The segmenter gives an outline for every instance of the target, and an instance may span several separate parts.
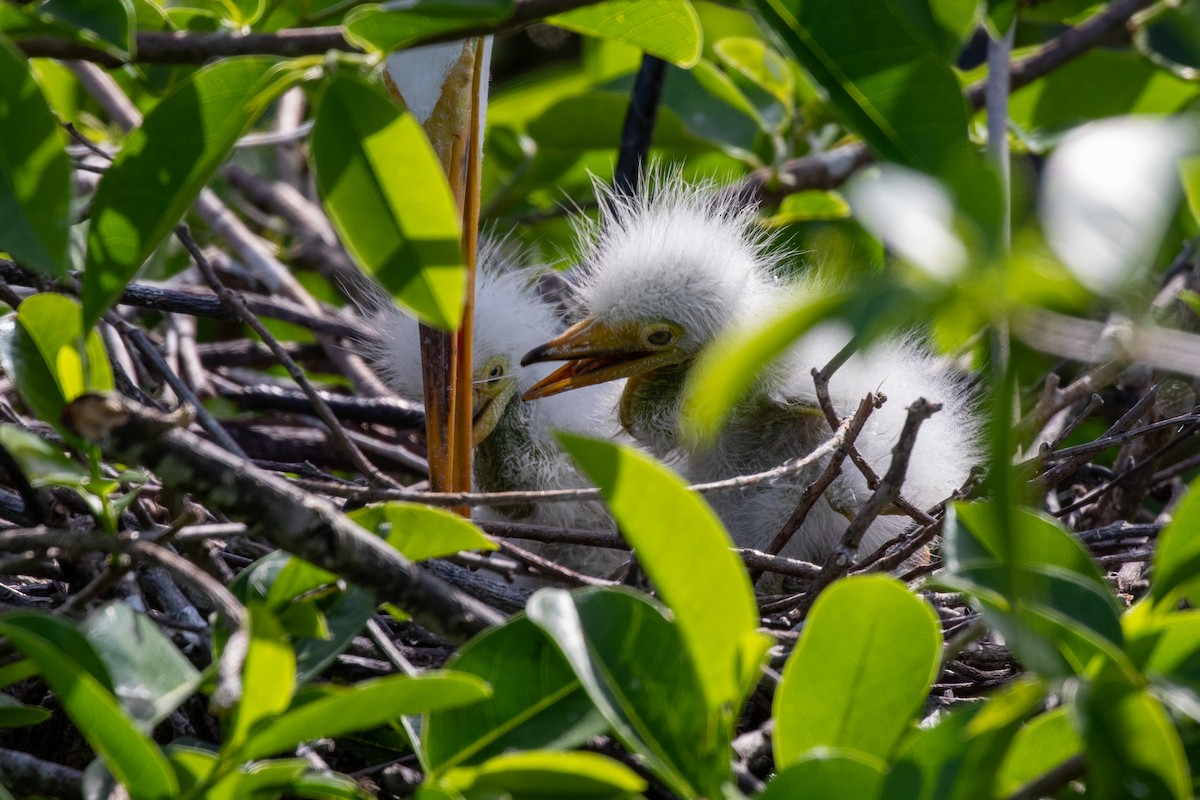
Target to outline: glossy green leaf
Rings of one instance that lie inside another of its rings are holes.
[[[628,590],[583,591],[573,596],[562,590],[541,590],[528,602],[528,616],[556,642],[594,702],[625,746],[640,755],[659,779],[684,797],[719,795],[721,786],[729,780],[730,724],[721,708],[704,707],[694,663],[690,661],[679,630],[655,605]]]
[[[701,53],[701,30],[695,10],[684,0],[611,0],[599,4],[580,8],[547,18],[548,23],[586,35],[613,40],[634,46],[682,67],[690,67],[699,60]]]
[[[757,630],[758,616],[753,590],[740,559],[733,553],[731,541],[712,508],[700,497],[686,490],[686,483],[651,458],[629,447],[559,432],[559,442],[602,493],[624,537],[636,550],[643,568],[673,613],[698,672],[705,700],[710,709],[723,708],[734,713],[755,681],[768,639]],[[689,558],[680,559],[676,531],[688,531]],[[710,591],[715,586],[723,587],[721,592]]]
[[[439,775],[456,766],[479,764],[508,750],[570,749],[601,733],[607,727],[556,646],[524,616],[517,616],[499,627],[487,631],[467,642],[445,666],[457,673],[472,673],[491,685],[494,693],[491,699],[469,706],[430,713],[423,728],[424,744],[431,773]]]
[[[779,770],[769,783],[765,792],[755,796],[760,800],[791,800],[802,797],[818,797],[824,800],[867,800],[878,797],[884,779],[883,764],[858,752],[821,749]]]
[[[1200,223],[1200,156],[1190,156],[1180,161],[1180,173],[1186,201],[1193,218],[1196,222]]]
[[[269,725],[268,721],[284,712],[289,706],[295,687],[295,656],[278,622],[262,604],[253,602],[247,605],[250,619],[250,639],[242,674],[242,695],[233,716],[232,723],[221,748],[226,753],[238,753],[259,724]]]
[[[779,205],[778,210],[764,222],[771,227],[805,221],[847,219],[851,213],[850,207],[842,195],[835,192],[807,190],[788,195]]]
[[[135,18],[132,0],[47,0],[36,8],[39,16],[79,30],[84,39],[96,40],[120,52],[130,53],[134,50]]]
[[[902,13],[905,20],[922,33],[948,63],[953,63],[966,40],[975,28],[982,3],[978,0],[897,0],[897,10]]]
[[[1018,731],[1004,757],[999,772],[996,790],[1000,796],[1008,796],[1026,784],[1043,775],[1081,752],[1082,741],[1072,722],[1070,709],[1061,707],[1037,716]]]
[[[479,766],[448,777],[440,788],[459,792],[469,800],[499,797],[519,798],[523,800],[554,800],[572,798],[583,800],[635,800],[646,788],[646,782],[627,766],[599,754],[587,752],[530,751],[499,755]]]
[[[974,155],[967,137],[967,107],[958,83],[947,60],[926,33],[912,23],[902,4],[859,0],[836,3],[804,2],[800,0],[756,0],[755,6],[808,73],[828,93],[832,106],[883,160],[893,161],[931,173],[951,174],[970,164]]]
[[[474,524],[448,511],[414,503],[391,502],[353,510],[349,515],[358,524],[381,535],[394,547],[413,562],[452,555],[461,551],[494,551],[499,547]]]
[[[127,789],[132,800],[166,800],[177,796],[178,788],[174,773],[162,752],[124,713],[113,694],[95,674],[104,672],[99,659],[80,634],[64,619],[30,612],[14,612],[0,616],[0,633],[21,653],[36,663],[42,677],[58,697],[64,708],[81,733],[112,773]]]
[[[0,39],[0,127],[4,132],[4,146],[0,148],[0,251],[6,251],[18,262],[42,274],[58,278],[66,277],[69,269],[68,256],[71,187],[70,182],[71,166],[64,147],[58,121],[48,105],[28,64],[7,41]]]
[[[310,771],[280,786],[280,791],[287,797],[310,798],[317,800],[375,800],[376,795],[363,788],[352,777],[336,773],[311,771]]]
[[[394,676],[361,682],[348,687],[324,686],[319,696],[286,711],[254,732],[238,752],[242,759],[254,759],[288,750],[302,742],[325,737],[331,738],[379,726],[405,715],[413,715],[471,704],[490,697],[492,692],[486,682],[473,675],[453,672],[428,672],[418,677]]]
[[[955,781],[962,774],[966,753],[970,744],[966,731],[971,721],[981,710],[981,705],[974,704],[949,712],[930,727],[912,729],[903,740],[892,761],[892,766],[885,779],[883,789],[879,796],[888,800],[952,800]]]
[[[71,298],[53,293],[40,293],[23,301],[17,311],[18,324],[30,335],[55,379],[64,401],[68,402],[88,391],[112,391],[115,383],[107,353],[99,336],[93,331],[85,336],[79,304]]]
[[[23,704],[6,694],[0,694],[0,729],[26,727],[38,724],[50,718],[51,713],[48,709]]]
[[[465,276],[460,245],[460,225],[457,209],[442,168],[419,123],[412,114],[398,110],[382,89],[349,72],[340,72],[327,82],[319,102],[311,140],[312,156],[322,200],[345,245],[358,264],[392,294],[394,299],[429,324],[450,330],[459,324],[465,295]]]
[[[794,104],[795,86],[795,75],[786,60],[760,40],[747,37],[726,37],[714,44],[714,51],[724,64],[737,72],[771,95],[789,111]]]
[[[1200,613],[1194,610],[1144,614],[1143,624],[1135,628],[1129,621],[1148,609],[1145,603],[1140,603],[1122,618],[1128,641],[1127,649],[1131,658],[1141,671],[1153,680],[1182,684],[1195,690],[1200,688]]]
[[[932,609],[895,580],[880,576],[851,578],[837,583],[822,593],[812,608],[799,643],[784,670],[774,701],[776,763],[782,768],[797,762],[817,747],[853,751],[885,760],[921,708],[939,665],[941,637],[938,620]]]
[[[259,56],[222,59],[195,72],[164,97],[129,136],[100,182],[93,200],[83,290],[85,326],[90,327],[114,301],[156,248],[168,236],[235,145],[271,101],[301,76],[296,67]]]
[[[1132,797],[1185,799],[1193,797],[1187,759],[1178,732],[1160,702],[1144,689],[1133,687],[1123,681],[1106,677],[1089,684],[1083,697],[1085,759],[1087,766],[1089,796],[1101,800]]]
[[[956,503],[947,511],[944,546],[948,571],[938,579],[973,596],[979,603],[987,620],[1003,634],[1007,643],[1025,664],[1047,677],[1082,674],[1098,654],[1124,664],[1118,603],[1081,544],[1050,518],[1025,510],[1015,511],[1013,528],[1006,537],[998,510],[985,503]]]
[[[0,666],[0,688],[4,688],[37,675],[37,666],[28,659],[20,659]]]
[[[389,10],[382,4],[365,4],[355,7],[344,19],[346,40],[365,50],[386,54],[420,40],[449,33],[465,27],[502,22],[512,14],[513,0],[419,0],[414,3],[406,4],[402,10]]]
[[[1200,603],[1200,536],[1195,535],[1200,526],[1200,481],[1192,483],[1183,499],[1173,513],[1171,522],[1160,533],[1154,556],[1150,585],[1151,596],[1158,605],[1174,604],[1173,598],[1183,596]]]
[[[112,677],[115,693],[126,712],[146,733],[163,720],[198,689],[200,674],[148,617],[134,611],[123,602],[113,601],[92,612],[83,624],[82,630]]]

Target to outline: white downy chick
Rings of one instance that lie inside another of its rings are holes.
[[[798,293],[819,293],[818,281],[782,278],[781,259],[755,222],[755,211],[703,185],[690,186],[671,176],[649,180],[648,187],[632,198],[606,198],[599,223],[581,226],[583,262],[579,300],[587,318],[525,355],[523,364],[566,359],[568,363],[524,394],[526,399],[547,398],[570,389],[627,378],[620,404],[620,422],[636,440],[659,458],[674,459],[691,482],[706,482],[764,471],[811,452],[832,433],[818,407],[811,369],[825,366],[852,338],[842,325],[825,323],[805,335],[782,360],[762,373],[713,444],[694,445],[678,436],[684,387],[701,351],[723,332],[760,323]],[[830,379],[831,403],[841,419],[851,415],[868,392],[884,392],[888,402],[871,415],[856,447],[880,475],[886,471],[909,404],[922,397],[943,407],[921,427],[902,491],[916,506],[929,507],[947,498],[965,480],[980,457],[980,424],[964,381],[940,364],[916,335],[886,339],[851,357]],[[739,546],[762,549],[771,542],[824,465],[820,464],[766,486],[706,495]],[[847,461],[840,477],[811,511],[782,554],[810,560],[822,560],[842,538],[850,513],[870,496],[864,477]],[[910,521],[905,517],[883,516],[871,525],[860,548],[867,554],[902,531]]]

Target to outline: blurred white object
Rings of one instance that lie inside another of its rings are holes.
[[[1195,121],[1129,116],[1086,124],[1067,135],[1048,159],[1042,180],[1041,217],[1046,239],[1053,251],[1081,283],[1095,292],[1112,295],[1140,276],[1157,250],[1181,195],[1178,160],[1196,146]]]

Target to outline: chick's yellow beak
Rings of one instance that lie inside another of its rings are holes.
[[[523,401],[547,397],[573,389],[627,377],[658,366],[662,359],[662,352],[655,350],[648,350],[641,344],[638,325],[634,323],[611,325],[596,319],[586,319],[569,328],[557,337],[525,354],[521,361],[522,366],[541,362],[563,360],[569,362],[527,390],[522,396]]]

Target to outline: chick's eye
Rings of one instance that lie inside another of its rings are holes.
[[[504,371],[502,365],[498,364],[491,365],[488,375],[488,377],[492,379],[498,378],[502,376]]]
[[[646,336],[646,340],[649,344],[657,346],[663,346],[669,344],[673,339],[673,332],[666,328],[657,328],[650,331]]]

